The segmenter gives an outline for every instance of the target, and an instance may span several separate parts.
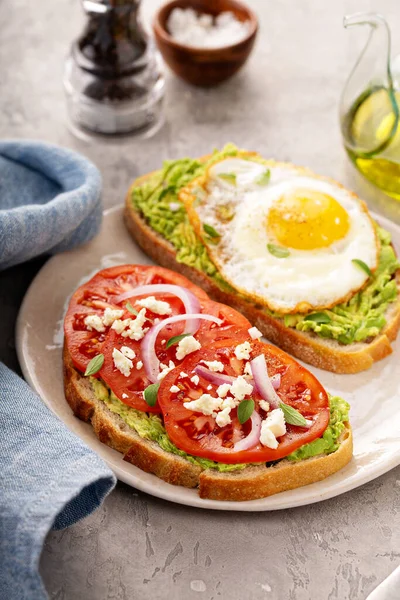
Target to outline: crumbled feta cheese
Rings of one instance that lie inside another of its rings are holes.
[[[194,376],[190,378],[191,383],[192,382],[196,385],[198,385],[199,381],[199,377],[198,375],[194,375]]]
[[[138,361],[136,364],[136,369],[139,370],[143,367],[143,363],[142,361]]]
[[[171,314],[172,310],[170,305],[168,302],[156,300],[155,296],[151,296],[137,301],[137,304],[142,307],[149,309],[153,313],[161,315],[167,315]]]
[[[107,307],[104,312],[103,318],[103,322],[106,327],[111,326],[115,320],[119,319],[123,316],[124,312],[124,310],[118,309],[112,309],[108,307]]]
[[[128,394],[124,393],[122,393],[122,398],[126,399],[127,397],[128,399]]]
[[[181,206],[181,204],[177,202],[170,202],[169,207],[169,208],[172,212],[176,212]]]
[[[89,331],[91,331],[95,330],[99,332],[103,332],[105,331],[105,327],[103,323],[102,319],[99,315],[93,314],[94,315],[89,315],[84,319],[84,323]]]
[[[122,337],[128,337],[131,339],[138,341],[142,339],[149,328],[142,328],[147,318],[146,315],[146,309],[142,308],[135,319],[130,319],[129,326],[127,330],[122,332]],[[115,321],[113,325],[114,326],[117,321]]]
[[[245,396],[251,394],[253,390],[253,386],[247,382],[243,375],[235,379],[231,386],[230,391],[236,400],[243,400]]]
[[[258,339],[263,336],[262,335],[262,334],[257,327],[254,326],[247,330],[251,338],[254,339]]]
[[[259,401],[259,405],[265,412],[269,412],[270,408],[270,406],[269,402],[262,399],[262,400]]]
[[[202,363],[206,365],[209,370],[213,372],[223,372],[224,370],[224,365],[222,362],[218,361],[204,361],[203,359]]]
[[[234,352],[236,357],[239,359],[245,360],[249,360],[250,358],[250,354],[251,348],[250,343],[247,341],[237,346],[236,347]]]
[[[120,348],[120,352],[126,357],[130,359],[133,359],[137,356],[136,355],[135,351],[127,346],[123,346]]]
[[[201,344],[192,336],[187,336],[179,341],[176,356],[177,360],[182,360],[186,356],[191,353],[201,348]]]
[[[251,368],[250,362],[246,362],[245,364],[244,371],[244,375],[246,375],[251,377],[253,376]]]
[[[112,354],[114,364],[116,369],[118,369],[125,377],[129,377],[133,365],[132,361],[116,348],[114,348]]]
[[[122,320],[118,319],[114,321],[111,327],[111,329],[115,330],[118,334],[120,334],[129,326],[131,319],[127,318],[128,319]]]
[[[230,413],[231,409],[230,407],[226,407],[217,414],[216,419],[216,424],[220,427],[224,427],[229,424],[231,423]]]
[[[188,376],[188,374],[182,371],[180,373],[180,378],[187,378]]]
[[[277,448],[279,444],[276,438],[269,428],[266,425],[264,420],[261,425],[260,442],[262,445],[272,449],[277,449]]]
[[[90,315],[86,317],[84,321],[90,331],[94,329],[100,332],[104,332],[106,327],[108,327],[121,318],[124,314],[124,310],[114,309],[107,307],[104,312],[102,318],[98,315]]]
[[[238,401],[235,401],[232,397],[228,397],[224,399],[221,404],[221,408],[224,409],[228,407],[231,409],[236,407],[238,405]]]
[[[170,392],[173,393],[177,393],[181,390],[180,389],[178,386],[174,385],[173,384],[170,388]]]
[[[231,385],[227,383],[220,385],[217,389],[217,395],[221,398],[225,398],[230,390],[231,389]]]
[[[162,370],[158,375],[157,378],[157,380],[162,380],[169,372],[175,368],[175,364],[170,360],[168,366],[162,363],[161,362],[160,366]]]
[[[277,437],[284,435],[286,432],[286,427],[283,410],[280,408],[271,411],[267,417],[264,422],[266,423],[265,427],[268,427],[271,432]]]
[[[197,399],[192,401],[184,402],[183,405],[186,408],[195,412],[199,412],[207,416],[212,414],[212,413],[220,408],[221,399],[212,397],[210,394],[204,394]]]
[[[210,383],[207,387],[207,390],[211,390],[212,389],[212,385]]]

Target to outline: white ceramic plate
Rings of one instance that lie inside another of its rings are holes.
[[[331,393],[340,395],[351,403],[351,419],[354,435],[354,458],[345,468],[323,481],[264,499],[242,502],[222,502],[200,499],[197,491],[171,485],[123,461],[122,455],[99,442],[90,426],[74,417],[64,397],[62,378],[62,320],[70,294],[97,270],[118,264],[151,262],[134,243],[123,225],[121,206],[106,212],[101,233],[95,240],[80,248],[54,257],[46,263],[29,288],[20,311],[17,327],[17,350],[24,376],[45,402],[65,423],[108,463],[120,480],[152,495],[186,505],[223,510],[263,511],[280,509],[313,503],[336,496],[374,479],[400,463],[400,379],[397,374],[400,357],[400,343],[395,344],[395,350],[391,356],[376,364],[370,370],[354,375],[339,375],[308,367]],[[375,216],[383,226],[392,233],[394,242],[400,247],[400,228],[382,217]]]

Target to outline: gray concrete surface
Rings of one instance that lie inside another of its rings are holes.
[[[248,0],[260,17],[261,30],[255,50],[245,70],[234,79],[215,90],[202,91],[189,87],[167,74],[166,125],[154,138],[144,141],[131,140],[120,144],[87,144],[73,137],[68,130],[61,82],[64,56],[83,23],[79,0],[2,0],[0,7],[0,137],[34,137],[68,146],[84,153],[96,163],[104,176],[104,200],[107,207],[121,202],[131,179],[158,166],[163,158],[202,154],[229,140],[267,155],[301,164],[339,180],[361,193],[372,206],[400,221],[399,204],[376,193],[360,179],[349,164],[341,144],[337,115],[339,94],[366,32],[343,32],[341,23],[344,13],[377,9],[391,20],[394,30],[394,48],[400,51],[400,11],[397,1],[330,0]],[[207,512],[162,502],[120,483],[98,512],[66,531],[49,534],[42,557],[41,572],[52,600],[155,600],[159,599],[254,600],[361,600],[400,563],[400,467],[369,484],[325,503],[274,513],[255,514]],[[12,319],[22,291],[32,275],[32,267],[15,271],[18,283],[13,302],[5,302],[7,315]],[[142,0],[146,20],[150,19],[159,0]],[[4,352],[13,364],[12,342],[8,343],[4,336]],[[13,273],[1,280],[11,286]]]

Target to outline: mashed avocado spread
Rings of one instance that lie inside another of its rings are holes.
[[[170,440],[159,415],[139,411],[123,404],[103,382],[93,377],[89,377],[96,397],[105,404],[110,411],[119,415],[127,425],[136,431],[140,437],[154,441],[165,451],[178,455],[193,463],[205,469],[211,468],[223,472],[238,470],[245,468],[247,464],[226,464],[192,456],[177,448]],[[344,422],[348,421],[349,405],[342,398],[330,396],[330,422],[322,437],[304,445],[286,457],[290,460],[297,461],[322,454],[329,454],[338,450],[340,436],[344,428]]]
[[[206,163],[193,159],[184,159],[172,161],[165,161],[162,169],[151,176],[140,186],[132,189],[132,201],[134,206],[143,216],[150,227],[174,246],[176,250],[176,260],[199,270],[211,277],[220,288],[225,290],[232,289],[224,280],[209,257],[206,248],[195,233],[182,204],[178,199],[179,190],[195,178],[203,174],[208,165],[223,158],[240,154],[240,150],[230,143],[221,151],[215,151]],[[334,339],[343,344],[366,341],[378,335],[386,324],[385,313],[389,303],[397,298],[397,287],[393,275],[400,266],[390,244],[391,240],[390,234],[377,226],[377,233],[381,246],[378,267],[363,290],[354,295],[348,302],[320,312],[306,315],[299,314],[282,316],[265,308],[264,310],[278,319],[283,319],[286,326],[302,331],[313,332],[320,337]],[[250,157],[261,162],[262,158]]]

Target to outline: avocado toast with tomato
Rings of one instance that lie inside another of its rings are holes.
[[[205,292],[180,275],[159,267],[136,265],[124,265],[101,271],[73,294],[65,319],[64,376],[66,398],[76,416],[91,424],[99,440],[124,454],[124,459],[172,484],[198,489],[202,498],[240,501],[260,498],[320,480],[339,470],[350,461],[352,454],[352,438],[347,403],[340,398],[330,396],[312,374],[281,350],[260,341],[260,332],[234,309],[210,300]]]

